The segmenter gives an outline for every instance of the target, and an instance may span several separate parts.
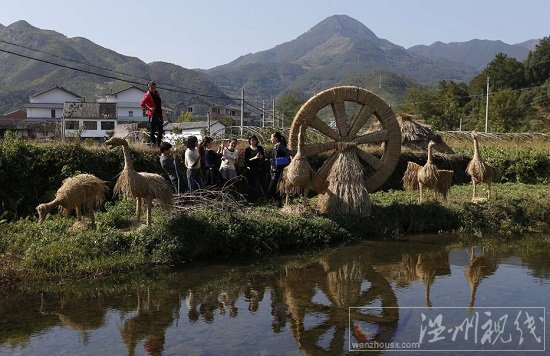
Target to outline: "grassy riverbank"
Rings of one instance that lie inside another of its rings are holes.
[[[74,224],[74,220],[51,215],[40,225],[33,217],[0,224],[0,283],[9,284],[21,279],[52,278],[56,279],[90,277],[141,270],[158,266],[171,266],[182,265],[196,259],[225,259],[229,258],[253,260],[281,251],[304,251],[359,239],[384,239],[406,234],[448,232],[461,232],[469,237],[497,233],[504,236],[525,232],[535,232],[547,229],[550,218],[550,190],[548,185],[499,184],[495,187],[496,199],[483,205],[469,204],[471,189],[469,185],[453,186],[449,201],[443,204],[431,202],[420,205],[416,203],[416,194],[399,191],[381,192],[370,195],[373,202],[372,216],[365,218],[331,218],[311,213],[305,216],[282,213],[270,207],[255,207],[243,212],[196,211],[191,213],[168,215],[160,209],[154,209],[153,226],[132,226],[133,203],[118,201],[107,205],[105,210],[97,214],[98,226],[94,228]]]

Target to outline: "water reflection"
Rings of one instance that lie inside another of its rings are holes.
[[[191,269],[154,278],[139,277],[122,281],[99,281],[83,287],[56,288],[52,291],[21,292],[0,297],[0,354],[116,353],[160,355],[186,353],[272,353],[276,350],[284,350],[288,353],[323,354],[347,353],[349,342],[366,340],[384,342],[396,340],[407,315],[398,308],[401,302],[406,306],[415,306],[414,299],[427,307],[447,305],[474,307],[478,293],[490,296],[490,283],[483,282],[499,278],[498,269],[518,257],[499,249],[483,248],[453,249],[434,243],[391,243],[373,242],[343,248],[307,258],[275,260],[269,269],[216,267]],[[518,278],[503,288],[512,290],[515,281],[530,279],[534,269],[541,276],[548,275],[548,267],[543,262],[525,255],[522,260],[535,266],[521,269]],[[547,278],[539,277],[546,282],[540,286],[541,296],[549,290]],[[445,293],[449,284],[453,286],[453,291]],[[244,335],[252,335],[253,343]],[[531,289],[531,297],[538,292]],[[522,296],[517,295],[520,305]]]
[[[377,331],[369,340],[378,340],[383,336],[385,340],[391,339],[397,326],[399,315],[397,308],[385,309],[376,314],[367,314],[357,309],[348,309],[352,307],[367,306],[397,307],[397,300],[388,281],[371,267],[372,257],[364,251],[353,247],[343,249],[340,253],[325,257],[303,269],[284,271],[278,281],[278,287],[283,290],[284,301],[288,308],[293,336],[300,348],[309,354],[321,352],[341,352],[346,350],[349,331],[348,325],[350,320],[356,325],[372,325]],[[369,287],[362,288],[367,282]]]
[[[498,264],[497,259],[495,254],[489,254],[485,257],[483,248],[481,254],[476,254],[476,250],[473,246],[469,251],[469,262],[465,271],[465,275],[468,281],[470,289],[470,298],[468,304],[469,311],[474,307],[475,298],[478,287],[483,278],[485,278],[491,275],[496,271]]]

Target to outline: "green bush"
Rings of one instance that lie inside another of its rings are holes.
[[[112,188],[118,174],[122,170],[124,159],[121,149],[110,149],[101,145],[82,145],[78,142],[66,143],[41,144],[28,141],[8,132],[0,142],[0,184],[3,188],[0,192],[0,220],[5,219],[9,220],[33,215],[35,207],[40,203],[52,200],[63,179],[78,173],[91,173],[108,182]],[[547,184],[550,179],[550,155],[547,149],[519,149],[512,147],[506,149],[489,147],[483,150],[483,158],[501,170],[503,182],[540,183]],[[130,150],[134,166],[137,171],[165,174],[159,163],[157,150],[144,146],[131,146]],[[434,163],[441,169],[454,169],[453,184],[469,183],[470,179],[465,173],[466,167],[471,157],[466,150],[465,155],[435,156]],[[412,161],[422,165],[426,163],[426,154],[403,152],[393,173],[382,187],[383,191],[402,190],[402,178],[408,162]],[[321,157],[312,157],[310,160],[313,167],[318,168],[325,160]],[[183,167],[181,160],[178,166]]]

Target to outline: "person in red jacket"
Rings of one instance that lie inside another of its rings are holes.
[[[163,131],[163,119],[161,103],[161,98],[156,88],[156,83],[152,81],[148,85],[148,91],[144,95],[140,103],[141,107],[146,110],[146,114],[149,118],[150,124],[150,139],[152,144],[159,146],[162,141]],[[155,133],[159,134],[155,137]]]

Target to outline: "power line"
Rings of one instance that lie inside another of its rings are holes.
[[[133,80],[125,79],[106,74],[102,74],[98,73],[92,71],[71,66],[54,62],[44,59],[38,58],[4,49],[0,49],[0,52],[2,52],[29,59],[68,69],[69,69],[88,74],[106,78],[120,81],[141,86],[145,86],[147,84]],[[180,93],[198,96],[222,99],[229,100],[240,100],[240,98],[233,98],[228,96],[224,96],[216,95],[204,92],[195,91],[191,91],[174,85],[169,85],[169,87],[163,86],[158,86],[158,88],[163,90]],[[148,79],[142,78],[144,82],[148,82]],[[103,70],[109,71],[111,70],[99,67]]]
[[[64,57],[44,51],[27,47],[4,40],[0,40],[0,43],[2,43],[21,48],[27,50],[36,52],[48,55],[57,58],[75,63],[103,70],[122,75],[144,80],[146,84],[148,82],[145,78],[126,73],[122,72],[119,72],[115,70],[105,68],[88,63],[84,63],[76,60]]]

